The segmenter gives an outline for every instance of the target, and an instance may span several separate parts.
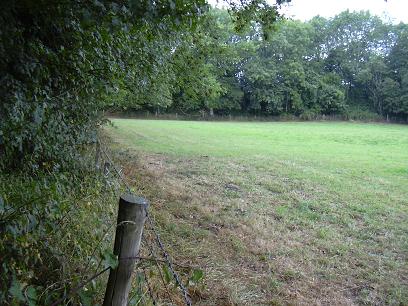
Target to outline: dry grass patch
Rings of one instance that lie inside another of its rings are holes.
[[[258,179],[254,179],[247,167],[230,162],[221,168],[222,161],[207,158],[191,159],[170,158],[160,154],[143,154],[132,152],[124,163],[126,176],[132,179],[139,192],[151,200],[153,207],[152,212],[159,223],[171,252],[179,262],[201,267],[205,272],[205,285],[195,293],[197,305],[278,305],[282,304],[319,305],[331,304],[344,305],[358,304],[360,296],[364,295],[374,303],[382,299],[371,292],[379,289],[364,283],[360,284],[361,275],[355,272],[362,270],[365,260],[354,260],[353,241],[343,241],[344,237],[323,217],[324,209],[310,202],[324,192],[324,186],[308,186],[299,181],[283,177],[259,174]],[[240,176],[244,167],[247,172],[245,177]],[[298,214],[288,218],[294,211]]]

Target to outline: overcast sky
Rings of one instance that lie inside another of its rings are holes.
[[[407,23],[408,23],[408,0],[389,0],[386,2],[383,0],[292,0],[290,5],[282,10],[287,16],[302,20],[307,20],[317,15],[320,15],[324,17],[331,17],[343,11],[348,9],[352,11],[368,10],[372,13],[381,17],[388,16],[387,18],[391,18],[393,22],[397,23],[401,21]]]
[[[292,0],[291,4],[283,8],[281,12],[288,16],[305,21],[308,20],[317,15],[325,17],[331,17],[345,10],[355,11],[368,10],[373,14],[384,18],[396,23],[403,22],[408,24],[408,0],[388,0],[387,2],[383,0]],[[208,0],[210,4],[214,5],[218,2],[218,6],[222,6],[223,0]],[[272,3],[276,2],[272,0],[268,0]]]

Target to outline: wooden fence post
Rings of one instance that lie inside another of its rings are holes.
[[[96,143],[96,147],[95,164],[95,169],[98,170],[99,168],[99,160],[101,152],[100,142],[98,140]]]
[[[147,210],[148,204],[147,200],[141,197],[137,197],[131,194],[127,194],[120,197],[117,224],[114,247],[114,254],[118,256],[119,262],[117,268],[110,271],[109,277],[104,299],[103,306],[124,306],[128,304],[128,296],[131,288],[133,269],[139,252],[144,223],[147,215]]]

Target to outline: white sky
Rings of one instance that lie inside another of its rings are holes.
[[[388,19],[395,23],[403,22],[408,23],[408,0],[389,0],[386,2],[383,0],[292,0],[291,4],[281,10],[286,16],[302,20],[308,20],[317,15],[325,17],[331,17],[345,10],[355,11],[368,10],[373,14]]]
[[[374,15],[380,16],[384,19],[397,23],[401,22],[408,23],[408,0],[388,0],[387,2],[384,0],[294,0],[287,6],[282,8],[281,12],[287,16],[295,19],[299,19],[303,21],[308,20],[317,15],[319,15],[327,18],[332,17],[341,12],[348,9],[351,11],[369,10]],[[208,0],[209,3],[213,5],[223,6],[223,0]],[[276,2],[272,0],[267,0],[274,4]]]

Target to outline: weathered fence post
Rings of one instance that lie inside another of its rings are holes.
[[[96,143],[96,147],[95,164],[95,169],[98,170],[99,168],[99,160],[101,152],[100,142],[98,140]]]
[[[141,197],[137,197],[131,194],[127,194],[120,197],[117,224],[114,247],[114,254],[118,256],[119,262],[117,268],[110,271],[109,277],[104,299],[103,306],[125,306],[128,302],[128,297],[131,286],[133,270],[139,251],[141,240],[148,204],[147,200]]]

